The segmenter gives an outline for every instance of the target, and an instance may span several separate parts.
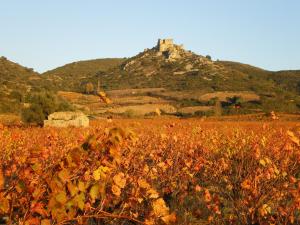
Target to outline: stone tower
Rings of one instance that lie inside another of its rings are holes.
[[[174,46],[173,39],[159,39],[158,42],[157,47],[159,52],[163,52],[173,49]]]
[[[184,50],[182,45],[176,45],[173,43],[173,39],[159,39],[156,47],[158,52],[157,53],[158,56],[163,55],[169,60],[174,60],[181,57],[180,55]]]

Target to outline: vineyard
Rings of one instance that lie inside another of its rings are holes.
[[[66,128],[10,127],[0,126],[0,224],[48,225],[54,224],[223,224],[300,224],[300,124],[295,122],[207,122],[194,119],[148,119],[124,120],[96,121],[88,128]]]

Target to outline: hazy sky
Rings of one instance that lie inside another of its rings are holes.
[[[202,55],[211,55],[213,59],[232,60],[254,65],[270,70],[293,69],[300,69],[300,0],[140,0],[39,0],[3,0],[0,4],[0,54],[11,60],[41,72],[78,60],[108,57],[130,57],[147,48],[153,47],[156,43],[158,38],[173,38],[177,44],[184,44],[185,48]]]

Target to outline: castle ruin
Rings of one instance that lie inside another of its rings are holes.
[[[181,53],[183,53],[184,52],[183,45],[177,45],[173,43],[173,39],[159,39],[156,47],[158,52],[157,55],[159,56],[164,55],[168,60],[173,61],[181,57]]]
[[[173,49],[174,45],[173,43],[173,39],[159,39],[158,41],[157,48],[158,46],[158,51],[161,52],[163,52]]]

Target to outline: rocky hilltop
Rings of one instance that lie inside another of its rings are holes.
[[[216,73],[221,70],[224,72],[224,67],[216,64],[211,60],[209,56],[205,57],[184,49],[183,45],[178,45],[174,44],[172,39],[159,39],[157,45],[151,49],[146,49],[141,53],[134,57],[129,59],[122,65],[122,69],[130,73],[135,73],[142,72],[145,76],[158,75],[164,72],[170,72],[176,75],[180,75],[188,73],[193,73],[205,70],[206,69],[212,71]],[[172,71],[164,71],[170,69]]]

